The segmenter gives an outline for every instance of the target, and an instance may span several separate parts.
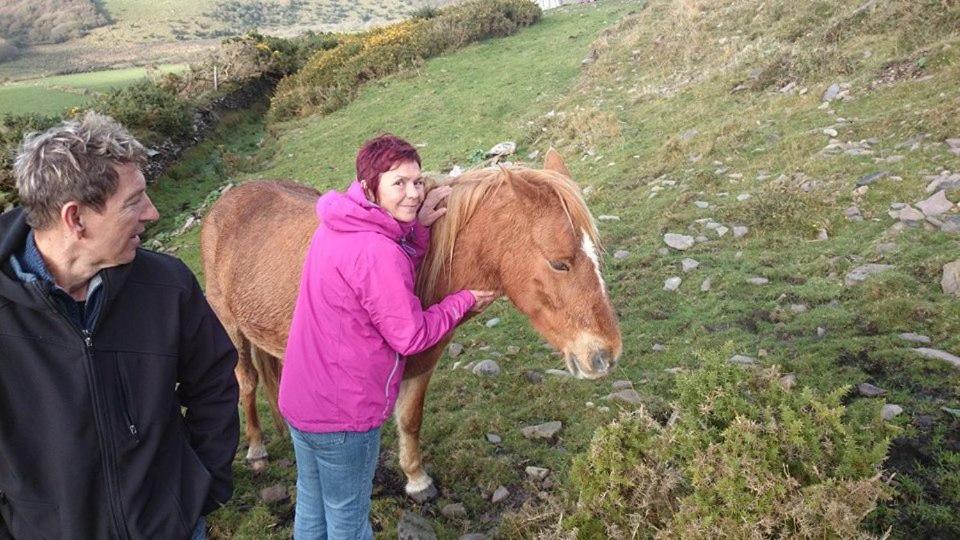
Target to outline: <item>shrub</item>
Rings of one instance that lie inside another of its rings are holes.
[[[34,132],[44,131],[61,121],[58,117],[48,116],[33,113],[18,115],[5,114],[0,123],[0,213],[4,210],[6,206],[17,202],[15,182],[12,171],[13,163],[17,151],[25,135]]]
[[[19,50],[13,43],[6,39],[0,37],[0,62],[4,62],[16,58],[19,54]]]
[[[334,48],[320,52],[311,58],[299,72],[280,81],[271,103],[271,117],[278,120],[317,112],[325,113],[338,109],[353,99],[357,91],[365,82],[383,77],[422,60],[477,40],[512,34],[522,27],[537,22],[541,14],[540,8],[528,0],[473,0],[439,10],[431,17],[421,16],[356,35],[344,37]]]
[[[190,105],[168,90],[150,81],[144,81],[127,87],[114,90],[100,97],[93,103],[92,108],[115,119],[133,132],[144,142],[153,142],[158,136],[183,137],[192,133],[192,113]]]
[[[781,381],[777,368],[745,369],[728,363],[716,355],[705,358],[703,368],[678,376],[675,420],[663,427],[642,410],[626,414],[596,433],[587,453],[576,458],[570,475],[579,489],[578,512],[566,524],[581,531],[602,531],[611,537],[706,538],[711,537],[761,538],[774,537],[825,538],[866,537],[858,525],[887,493],[878,471],[889,441],[888,429],[876,413],[873,426],[854,425],[840,401],[849,389],[844,386],[824,395],[807,388],[792,389]]]

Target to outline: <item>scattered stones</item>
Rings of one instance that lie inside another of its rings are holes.
[[[630,256],[630,252],[623,250],[617,250],[613,255],[614,259],[619,260],[625,259]]]
[[[942,232],[955,234],[960,232],[960,216],[956,215],[952,215],[943,219],[943,223],[940,227]]]
[[[821,100],[824,102],[829,102],[835,100],[839,95],[841,91],[840,85],[836,83],[830,85],[822,95]]]
[[[883,389],[873,385],[869,383],[861,383],[857,385],[857,390],[859,395],[865,397],[878,397],[886,395],[887,391]]]
[[[733,226],[733,232],[734,238],[740,238],[746,235],[749,231],[748,227],[744,226]]]
[[[467,517],[467,512],[463,503],[452,503],[444,506],[441,510],[441,514],[448,519],[463,519]]]
[[[708,202],[704,201],[694,201],[694,205],[698,208],[702,209],[706,209],[710,206]]]
[[[881,264],[865,264],[855,268],[846,275],[844,281],[847,286],[852,286],[861,283],[871,276],[885,272],[894,269],[895,265]]]
[[[871,173],[861,177],[856,183],[858,187],[871,185],[881,179],[889,175],[891,173],[888,171],[881,171],[879,172]]]
[[[497,362],[491,359],[487,359],[479,362],[472,368],[472,372],[476,375],[479,375],[491,377],[496,377],[501,373],[501,369]]]
[[[791,304],[787,307],[792,313],[797,314],[801,314],[806,313],[809,309],[808,305],[802,304]]]
[[[526,475],[532,479],[541,481],[545,479],[549,474],[550,470],[545,468],[533,466],[527,466],[525,469]]]
[[[642,404],[642,400],[639,394],[634,389],[626,389],[615,392],[607,396],[607,399],[617,401],[633,405],[638,405]]]
[[[596,217],[598,221],[603,221],[607,222],[620,221],[620,217],[615,215],[600,215]]]
[[[907,205],[899,211],[898,217],[900,221],[909,226],[914,226],[924,221],[925,215],[911,206]]]
[[[658,254],[662,256],[666,256],[670,255],[670,249],[666,247],[662,247],[657,250]]]
[[[941,287],[944,293],[949,295],[960,296],[960,258],[950,263],[945,264],[942,269]]]
[[[509,490],[503,486],[499,486],[494,492],[491,498],[491,502],[495,504],[499,503],[506,499],[510,494]]]
[[[737,354],[729,358],[728,362],[740,365],[753,365],[756,363],[756,359],[749,356]]]
[[[543,374],[538,371],[532,370],[528,370],[524,372],[524,377],[529,383],[534,384],[539,384],[543,382],[544,378]]]
[[[693,246],[695,242],[693,237],[686,235],[671,233],[666,233],[663,238],[664,242],[670,247],[679,250],[686,250]]]
[[[515,355],[519,353],[520,351],[520,347],[512,345],[506,347],[506,354],[509,355]]]
[[[752,195],[748,193],[744,193],[739,195],[735,199],[740,202],[744,202],[752,198]]]
[[[696,129],[689,129],[681,133],[679,137],[681,141],[687,141],[691,139],[696,136],[700,132]]]
[[[816,330],[816,334],[819,339],[823,339],[827,335],[827,331],[824,327],[820,326],[818,326]]]
[[[516,152],[517,146],[515,142],[510,141],[506,141],[497,144],[493,147],[487,152],[487,157],[500,156],[510,155]]]
[[[822,130],[822,133],[830,137],[837,137],[838,133],[836,129],[831,128],[827,128]]]
[[[903,408],[901,406],[894,404],[885,404],[882,409],[881,413],[882,419],[889,421],[899,415],[903,412]]]
[[[701,292],[708,292],[711,290],[712,284],[712,279],[710,278],[706,278],[701,284],[700,288]]]
[[[619,380],[612,383],[612,388],[616,391],[629,389],[633,389],[633,383],[629,380]]]
[[[451,358],[456,358],[461,355],[464,350],[464,346],[460,343],[456,342],[451,342],[447,348],[448,356]]]
[[[558,421],[551,421],[542,424],[525,427],[521,429],[521,434],[528,439],[551,439],[555,437],[558,432],[562,429],[562,422]]]
[[[909,342],[921,344],[931,344],[931,339],[927,336],[923,335],[914,333],[901,333],[897,335],[902,339],[903,339]]]
[[[398,540],[436,540],[437,537],[430,522],[425,518],[413,512],[408,511],[404,511],[400,521],[397,526]]]
[[[960,189],[960,173],[950,173],[950,171],[943,171],[938,175],[925,177],[929,182],[925,189],[927,193],[933,193],[939,190],[943,190],[949,193],[950,192]]]
[[[494,433],[487,433],[486,436],[486,440],[492,444],[497,445],[501,444],[502,442],[502,438],[498,435]]]
[[[709,241],[708,237],[704,235],[698,235],[694,240],[698,243],[703,243]]]
[[[955,367],[960,368],[960,357],[954,355],[948,352],[942,350],[930,348],[914,348],[913,350],[922,357],[932,359],[941,360],[951,364]]]
[[[655,352],[662,352],[666,351],[667,348],[663,344],[657,343],[652,346],[652,351]]]
[[[960,138],[952,138],[944,140],[948,148],[948,152],[949,152],[955,155],[960,155]]]
[[[862,221],[863,219],[861,214],[861,210],[856,206],[851,206],[844,210],[844,215],[848,220],[855,221]]]
[[[693,259],[689,258],[684,258],[681,262],[682,270],[685,274],[697,268],[700,264],[699,262]]]
[[[261,501],[268,505],[278,504],[289,500],[290,496],[285,486],[281,484],[277,484],[272,486],[261,489],[259,493],[259,497]]]
[[[920,202],[916,203],[916,207],[927,216],[937,216],[951,210],[955,205],[947,199],[943,190],[938,191],[932,196]]]
[[[765,285],[769,283],[769,279],[762,277],[752,277],[747,279],[747,282],[751,284],[760,286],[761,285]]]
[[[683,280],[679,277],[674,276],[669,278],[665,280],[663,289],[667,291],[674,292],[678,290]]]
[[[887,254],[896,252],[898,249],[898,244],[891,242],[883,243],[876,245],[875,249],[878,254]]]
[[[496,326],[501,322],[500,318],[496,317],[489,319],[484,325],[488,328],[492,328]]]
[[[729,228],[725,227],[726,226],[719,225],[714,229],[718,237],[722,237],[729,232]]]

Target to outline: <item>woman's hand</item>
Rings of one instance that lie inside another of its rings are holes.
[[[479,313],[483,311],[494,301],[503,294],[499,291],[486,291],[470,290],[469,292],[474,296],[476,303],[470,311],[475,313]]]
[[[436,220],[447,212],[446,207],[437,209],[437,205],[449,196],[452,191],[452,187],[448,186],[441,186],[433,189],[427,194],[418,212],[418,219],[423,226],[430,227]]]

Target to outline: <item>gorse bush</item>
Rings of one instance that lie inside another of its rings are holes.
[[[158,136],[183,137],[191,133],[193,127],[191,106],[188,102],[181,99],[169,90],[165,89],[150,81],[144,81],[127,87],[115,90],[96,99],[91,108],[110,116],[135,133],[145,143],[153,142]]]
[[[360,34],[344,37],[335,48],[317,53],[299,72],[282,80],[278,86],[271,103],[271,116],[277,120],[319,112],[324,113],[338,109],[353,99],[360,87],[367,81],[374,80],[431,57],[472,42],[492,37],[510,35],[520,28],[537,22],[541,14],[540,7],[528,0],[474,0],[439,10],[428,17],[423,14],[417,17]]]
[[[824,395],[807,388],[791,388],[776,369],[746,369],[724,362],[719,354],[705,358],[703,368],[678,376],[674,417],[664,427],[642,410],[621,415],[620,419],[596,432],[588,452],[575,459],[571,474],[579,490],[578,513],[566,522],[583,537],[602,535],[618,538],[753,538],[794,537],[798,538],[867,537],[858,526],[888,492],[879,475],[890,433],[877,412],[873,426],[853,425],[840,401],[849,389],[844,387]]]

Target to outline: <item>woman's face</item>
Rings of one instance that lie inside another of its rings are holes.
[[[396,165],[390,170],[381,174],[377,196],[377,203],[399,222],[410,223],[416,219],[419,207],[423,200],[425,189],[420,167],[415,161],[403,161]]]

